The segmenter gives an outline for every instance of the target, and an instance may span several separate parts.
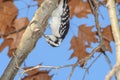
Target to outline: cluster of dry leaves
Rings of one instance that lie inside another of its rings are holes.
[[[18,10],[15,5],[14,5],[12,1],[8,0],[10,1],[6,1],[0,2],[0,38],[4,38],[4,42],[0,45],[0,51],[1,51],[7,46],[9,46],[9,51],[8,55],[11,56],[12,56],[13,51],[16,49],[18,44],[19,44],[20,40],[21,37],[24,31],[25,30],[18,31],[21,29],[27,26],[29,22],[27,18],[23,18],[17,19],[16,17],[18,14]]]
[[[51,80],[51,77],[53,76],[48,76],[49,71],[44,70],[46,71],[42,70],[44,71],[39,71],[39,69],[34,69],[29,71],[26,73],[30,76],[25,76],[23,80]],[[27,69],[33,68],[31,67],[27,68],[23,68],[26,70]]]
[[[3,43],[0,44],[0,52],[7,46],[9,46],[9,51],[8,56],[12,56],[12,54],[17,47],[20,41],[22,35],[25,29],[29,22],[30,21],[26,18],[22,18],[18,19],[16,17],[18,14],[18,10],[15,5],[14,5],[12,0],[0,0],[0,38],[2,38],[4,39]],[[89,48],[92,42],[98,42],[98,40],[95,36],[97,35],[97,32],[93,32],[90,30],[94,27],[87,27],[86,25],[82,25],[79,27],[78,36],[79,37],[73,37],[71,41],[71,49],[75,50],[74,51],[71,57],[78,57],[78,59],[82,59],[90,55],[86,52],[86,48]],[[73,15],[75,15],[80,18],[83,17],[87,17],[88,14],[92,14],[92,12],[90,6],[88,2],[85,2],[81,0],[70,0],[69,2],[71,18],[72,18]],[[26,77],[22,80],[34,80],[32,79],[39,80],[49,80],[52,78],[47,75],[48,73],[48,71],[43,71],[35,70],[28,73],[29,76]],[[107,37],[108,38],[104,38],[106,47],[107,47],[108,51],[112,52],[111,51],[111,48],[109,42],[112,41],[113,41],[113,39],[111,31],[110,26],[108,26],[102,30],[104,31],[102,32],[105,37]],[[44,0],[35,0],[39,3],[40,3]],[[106,3],[106,0],[103,0],[103,3]],[[84,43],[88,42],[88,44],[87,45]],[[118,4],[120,1],[120,0],[118,0]]]

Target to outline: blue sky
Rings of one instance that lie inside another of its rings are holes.
[[[73,36],[78,36],[78,26],[83,25],[81,24],[85,24],[88,26],[94,26],[95,24],[94,20],[94,16],[92,14],[88,14],[88,18],[79,18],[75,16],[70,20],[70,29],[66,37],[62,43],[60,47],[52,48],[54,47],[49,46],[44,38],[45,37],[40,38],[37,43],[35,48],[34,49],[29,55],[25,61],[26,65],[29,66],[35,66],[42,63],[42,65],[51,66],[57,66],[69,64],[75,63],[77,61],[77,57],[76,57],[69,59],[74,50],[70,49],[72,50],[69,49],[71,45],[71,43],[70,42]],[[103,55],[92,65],[93,66],[89,69],[89,73],[86,75],[85,80],[104,80],[105,76],[109,71],[110,69]],[[14,3],[19,10],[19,13],[17,18],[26,17],[28,17],[29,20],[31,20],[34,14],[36,9],[37,9],[37,3],[36,1],[28,0],[18,0],[14,1]],[[69,68],[64,68],[60,69],[57,71],[53,69],[50,71],[49,75],[54,75],[52,78],[52,80],[67,80],[68,77],[71,70],[71,67],[67,67]],[[3,72],[10,60],[11,59],[7,56],[8,48],[7,46],[1,53],[0,56],[0,74],[1,76]],[[101,24],[101,27],[104,28],[108,25],[110,24],[109,19],[107,8],[106,8],[103,6],[101,6],[99,10],[100,14],[104,17],[104,19],[100,16],[99,15],[99,20]],[[71,80],[82,80],[82,78],[84,74],[85,69],[80,68],[82,67],[77,66],[72,76]],[[107,55],[108,55],[113,65],[114,63],[115,65],[115,46],[114,42],[111,42],[110,44],[112,48],[112,53],[106,51]],[[98,43],[92,43],[91,48],[87,49],[88,53],[90,51],[98,45]],[[91,58],[87,65],[89,65],[94,59],[95,58]],[[48,27],[45,33],[49,33],[50,32],[50,28]],[[16,80],[18,80],[19,75],[18,73],[15,79]],[[95,26],[92,30],[92,31],[96,31],[96,30]],[[4,42],[3,41],[3,39],[0,39],[0,43]],[[32,5],[29,9],[27,6],[27,5]],[[96,57],[98,54],[97,52],[94,56]],[[111,80],[115,80],[114,78]],[[4,64],[3,62],[4,60]],[[47,70],[49,70],[48,68]],[[23,65],[22,66],[23,68]]]

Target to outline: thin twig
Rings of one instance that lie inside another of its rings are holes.
[[[117,80],[116,73],[120,68],[119,67],[120,65],[119,64],[115,64],[111,71],[110,71],[108,76],[107,74],[105,80],[110,80],[113,76],[114,75],[115,75],[115,79]]]
[[[74,71],[75,68],[77,68],[75,67],[79,65],[79,63],[85,61],[87,64],[87,62],[94,54],[100,47],[99,45],[97,48],[96,46],[96,48],[92,50],[91,54],[89,56],[79,60],[79,61],[73,64],[64,65],[60,66],[46,66],[38,65],[34,67],[27,69],[26,70],[22,69],[22,72],[21,77],[26,73],[32,70],[42,68],[46,68],[58,70],[58,69],[68,67],[72,67],[72,69],[68,78],[68,80],[70,80],[71,77]]]
[[[57,70],[61,68],[70,67],[72,66],[72,70],[70,74],[69,78],[71,77],[75,67],[79,64],[78,62],[74,64],[63,65],[61,66],[46,66],[38,65],[34,67],[27,69],[26,70],[22,69],[22,72],[20,77],[21,77],[26,73],[32,70],[42,68],[46,68],[53,69]],[[67,79],[69,80],[71,79]],[[19,79],[20,79],[20,78],[19,77]]]
[[[68,78],[68,80],[70,80],[75,69],[78,64],[78,62],[76,62],[72,67],[72,69]]]
[[[98,34],[98,35],[100,39],[100,45],[99,43],[101,50],[102,48],[102,51],[106,60],[110,67],[111,69],[112,67],[111,62],[109,58],[106,54],[106,52],[105,54],[106,49],[105,43],[104,40],[103,36],[104,37],[102,34],[99,21],[98,18],[98,13],[99,1],[94,0],[90,1],[92,0],[89,0],[90,5],[92,9],[93,13],[95,17],[95,21]]]
[[[0,34],[0,37],[5,37],[11,34],[17,33],[22,31],[23,30],[27,28],[27,26],[25,26],[23,27],[18,30],[12,31],[5,34]]]
[[[85,65],[92,56],[93,58],[94,53],[99,49],[100,49],[101,46],[100,45],[98,46],[92,50],[92,51],[89,56],[84,59],[85,61]]]
[[[88,67],[88,68],[85,70],[84,75],[82,79],[83,80],[85,79],[87,73],[93,64],[101,55],[101,52],[93,61]]]
[[[100,39],[100,43],[102,51],[106,51],[106,46],[105,48],[103,36],[101,31],[100,24],[98,18],[98,13],[99,1],[93,0],[88,0],[89,3],[92,10],[93,14],[95,17],[96,28],[97,28],[98,35]]]

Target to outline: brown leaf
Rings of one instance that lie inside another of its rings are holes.
[[[87,17],[87,13],[88,14],[92,13],[90,7],[89,3],[87,2],[82,1],[84,0],[70,0],[69,4],[70,8],[70,13],[72,18],[73,15],[75,15],[80,18],[83,17]]]
[[[4,2],[2,1],[4,0],[0,0],[0,3]]]
[[[95,42],[99,41],[95,38],[96,32],[91,32],[92,27],[86,27],[86,25],[83,25],[79,27],[79,30],[78,37],[73,37],[71,41],[71,49],[75,50],[74,51],[74,52],[71,57],[78,57],[79,60],[84,58],[88,56],[89,55],[86,51],[86,48],[90,47],[91,43],[91,42]],[[84,62],[80,63],[81,64],[81,66],[84,65]],[[87,46],[86,43],[86,42],[88,42]]]
[[[49,71],[39,71],[39,69],[34,69],[32,70],[27,72],[28,76],[25,77],[21,80],[51,80],[51,77],[53,76],[48,76]],[[31,68],[26,68],[29,69]]]
[[[11,42],[13,41],[12,37],[10,40],[10,38],[8,39],[4,39],[4,41],[0,46],[0,51],[1,51],[7,46],[11,46]]]
[[[78,36],[79,34],[79,39],[81,39],[81,38],[85,41],[87,41],[89,46],[90,46],[90,43],[93,42],[97,42],[98,41],[95,36],[96,34],[96,32],[93,32],[91,31],[93,27],[92,26],[86,27],[86,25],[81,25],[79,28],[79,32]]]
[[[116,2],[120,4],[120,0],[116,0]]]
[[[6,2],[0,3],[0,34],[2,34],[2,35],[6,33],[7,31],[6,30],[11,26],[13,21],[17,15],[17,11],[19,11],[17,9],[12,2],[8,1]],[[1,37],[1,36],[0,35],[0,37]]]
[[[14,0],[0,0],[0,2],[4,2],[11,1],[12,2]]]
[[[11,56],[12,56],[13,52],[18,46],[21,39],[22,35],[23,34],[25,29],[29,22],[27,18],[21,18],[19,19],[15,19],[15,20],[12,25],[12,26],[7,29],[7,33],[8,35],[9,36],[5,37],[5,39],[1,46],[0,47],[0,51],[4,49],[4,47],[6,47],[8,45],[9,47],[9,51],[8,55]],[[12,39],[10,43],[7,41],[10,39]],[[12,32],[13,32],[15,33],[12,34],[8,34]],[[22,28],[23,28],[23,29],[22,30]],[[20,29],[21,29],[21,30],[20,31]],[[4,45],[4,46],[3,46],[3,45]],[[5,46],[5,45],[6,45],[6,46]]]
[[[72,55],[71,54],[71,58],[74,57],[76,57],[80,60],[88,56],[90,54],[87,53],[85,49],[86,47],[84,43],[81,42],[83,41],[80,41],[77,37],[73,37],[71,41],[71,49],[75,50],[74,51]],[[84,64],[83,60],[80,64],[82,67]]]
[[[7,31],[9,31],[12,24],[17,15],[18,10],[17,9],[14,4],[10,1],[5,1],[7,2],[1,2],[0,5],[0,37],[3,37],[4,39],[4,41],[0,46],[0,51],[2,51],[6,46],[10,46],[13,44],[11,42],[14,40],[11,38],[8,39],[4,38],[5,37],[3,35],[7,33]],[[11,28],[12,31],[14,28]],[[1,0],[3,1],[5,0]]]
[[[112,27],[108,26],[107,27],[103,29],[103,34],[105,38],[104,37],[105,45],[106,46],[108,51],[112,52],[112,50],[110,46],[110,41],[114,41],[112,33],[111,28]]]

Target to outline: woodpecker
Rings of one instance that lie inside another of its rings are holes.
[[[61,0],[59,4],[58,3],[58,7],[52,12],[50,23],[49,22],[52,34],[50,35],[45,34],[44,36],[49,45],[52,45],[50,46],[55,47],[60,46],[61,43],[65,37],[69,30],[69,23],[70,15],[69,11],[68,0]]]

